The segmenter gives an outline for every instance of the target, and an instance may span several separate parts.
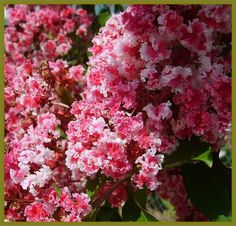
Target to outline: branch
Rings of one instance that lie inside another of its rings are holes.
[[[133,175],[137,172],[137,170],[139,169],[135,168],[133,169],[122,178],[120,179],[112,185],[112,186],[108,191],[104,193],[104,195],[101,199],[99,198],[94,199],[91,205],[92,205],[92,208],[95,209],[99,207],[105,200],[107,200],[114,190],[122,183],[127,180]]]
[[[50,102],[54,105],[58,105],[69,109],[70,107],[67,105],[63,103],[57,102]]]
[[[21,199],[17,199],[5,198],[4,201],[11,202],[25,203],[31,203],[37,200],[31,200]]]

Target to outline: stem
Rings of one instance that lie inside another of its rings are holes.
[[[120,179],[115,183],[114,183],[108,191],[104,193],[104,195],[101,199],[99,198],[95,198],[97,199],[93,200],[92,204],[91,204],[93,209],[95,209],[99,207],[105,200],[107,200],[114,190],[122,183],[128,179],[137,172],[137,170],[139,169],[135,168],[133,169],[122,178]]]
[[[20,199],[16,199],[6,198],[5,201],[9,202],[13,202],[26,203],[31,203],[35,201],[36,200],[30,200]]]
[[[67,105],[63,103],[57,102],[50,102],[54,105],[58,105],[69,109],[70,107]]]

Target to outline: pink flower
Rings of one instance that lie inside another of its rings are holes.
[[[125,184],[121,184],[113,191],[112,192],[108,199],[108,201],[111,205],[113,207],[117,208],[122,207],[125,203],[128,197],[127,189]],[[97,199],[102,200],[103,196],[111,189],[112,185],[113,184],[108,182],[101,186],[101,187],[97,193],[96,196]]]
[[[64,208],[67,213],[67,216],[65,216],[64,221],[74,222],[81,221],[82,218],[91,211],[91,207],[89,203],[90,199],[87,194],[81,193],[82,194],[75,193],[71,195],[68,189],[69,188],[64,188],[61,195],[59,200],[58,201],[58,205]]]
[[[25,208],[25,213],[24,213],[27,218],[27,221],[36,222],[45,222],[50,221],[50,213],[47,211],[46,210],[43,204],[39,202],[35,202],[29,205]]]
[[[83,77],[84,69],[83,67],[79,65],[80,66],[73,66],[69,68],[69,75],[68,77],[75,80],[79,81],[83,81],[84,79]]]
[[[159,155],[155,156],[155,150],[151,149],[149,150],[147,150],[143,155],[138,157],[135,162],[140,168],[140,170],[138,174],[133,177],[133,181],[135,184],[139,189],[143,188],[145,183],[150,190],[155,190],[157,187],[159,183],[157,180],[156,176],[161,169],[162,169],[161,165],[163,161],[164,156],[163,155]],[[139,165],[140,163],[140,167]]]

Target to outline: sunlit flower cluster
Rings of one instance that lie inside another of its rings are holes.
[[[82,207],[78,211],[72,200],[68,207],[59,207],[54,202],[55,207],[49,211],[46,202],[41,203],[47,196],[47,189],[54,190],[53,184],[62,188],[67,187],[67,197],[71,193],[76,202],[78,195],[76,195],[78,185],[71,181],[71,175],[65,164],[65,152],[68,142],[61,135],[67,128],[68,123],[73,117],[70,112],[70,106],[73,101],[78,99],[85,85],[84,70],[82,65],[71,66],[63,57],[65,54],[69,55],[70,48],[77,43],[70,36],[75,33],[85,45],[91,37],[90,26],[92,22],[85,10],[81,9],[75,9],[69,6],[42,6],[17,5],[7,7],[8,24],[5,30],[5,89],[4,93],[5,109],[5,182],[6,218],[13,220],[42,221],[56,221],[52,216],[55,212],[58,216],[57,220],[74,221],[80,221],[88,209],[83,212]],[[89,205],[88,198],[83,198],[85,204]],[[69,209],[63,212],[61,208]],[[26,205],[33,202],[30,206]]]
[[[189,139],[193,136],[197,136],[202,140],[211,144],[216,151],[230,126],[231,116],[231,94],[230,61],[231,57],[230,46],[230,8],[226,6],[168,6],[164,5],[152,6],[132,6],[123,13],[111,17],[93,40],[93,45],[90,49],[92,55],[88,61],[89,68],[87,74],[87,87],[83,94],[83,101],[73,103],[72,112],[77,119],[69,124],[67,134],[68,134],[67,165],[75,176],[82,177],[93,176],[100,170],[104,174],[115,179],[124,176],[133,168],[137,167],[139,172],[132,177],[133,184],[139,188],[146,186],[151,190],[155,190],[159,183],[156,176],[161,168],[164,154],[169,154],[176,150],[180,140]],[[223,12],[227,16],[222,16]]]
[[[168,199],[175,206],[178,220],[208,220],[189,202],[180,172],[161,170],[165,156],[177,150],[180,141],[197,137],[202,141],[209,143],[214,151],[218,151],[231,125],[231,7],[223,5],[132,5],[123,12],[112,16],[92,39],[92,16],[85,9],[68,6],[42,6],[16,5],[7,7],[8,23],[5,29],[5,95],[5,218],[14,221],[81,221],[91,211],[94,204],[105,197],[113,208],[123,207],[128,197],[127,186],[131,185],[135,189],[157,190],[161,197]],[[95,196],[95,203],[87,193],[87,184],[99,176],[106,178]],[[87,62],[87,48],[91,39],[93,45],[88,49],[91,54]],[[109,192],[117,182],[119,185]],[[124,179],[130,179],[129,183]]]

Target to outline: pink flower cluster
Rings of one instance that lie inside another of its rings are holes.
[[[98,191],[97,195],[103,203],[104,194],[111,189],[113,184],[120,183],[110,194],[107,199],[113,207],[122,207],[127,199],[127,185],[123,178],[130,179],[134,189],[146,188],[158,191],[163,198],[168,198],[176,208],[180,220],[189,220],[194,211],[194,219],[204,219],[189,202],[180,173],[162,170],[164,155],[170,154],[176,150],[180,140],[189,139],[194,136],[208,143],[217,151],[231,126],[231,7],[226,5],[131,5],[125,12],[112,16],[93,39],[90,51],[92,55],[86,63],[86,49],[92,36],[91,24],[93,19],[84,9],[68,6],[58,6],[48,5],[42,6],[16,5],[7,7],[8,23],[5,29],[5,132],[5,217],[12,221],[81,221],[91,210],[91,201],[86,193],[87,183],[99,175],[106,178],[105,182]],[[81,64],[89,66],[86,72]]]
[[[192,5],[186,6],[164,5],[140,5],[129,7],[125,12],[111,17],[93,40],[93,45],[90,49],[92,55],[88,61],[89,68],[87,74],[87,87],[83,94],[83,100],[74,103],[71,112],[77,119],[69,123],[67,132],[68,142],[66,164],[76,178],[93,177],[99,171],[103,174],[116,180],[128,173],[134,168],[138,168],[138,172],[132,178],[133,184],[141,189],[145,184],[150,190],[155,190],[159,183],[156,176],[161,168],[164,154],[169,154],[176,150],[179,140],[189,139],[193,136],[198,136],[201,140],[209,142],[216,150],[230,127],[231,117],[231,53],[230,48],[231,26],[230,7],[226,6]]]
[[[74,97],[80,92],[82,87],[77,81],[81,77],[81,81],[84,85],[84,81],[82,76],[83,68],[80,66],[69,67],[64,61],[58,60],[55,63],[51,62],[40,65],[39,69],[35,68],[29,63],[18,66],[8,63],[5,64],[5,80],[7,85],[5,89],[5,114],[6,126],[5,143],[6,147],[5,160],[5,200],[8,200],[8,207],[6,211],[6,217],[12,220],[24,219],[24,213],[28,221],[47,221],[47,219],[53,220],[52,215],[42,210],[42,215],[38,215],[37,208],[43,205],[40,201],[47,196],[44,192],[46,188],[53,188],[51,184],[55,183],[60,187],[68,186],[70,190],[73,194],[80,189],[79,185],[71,180],[71,174],[65,164],[65,152],[67,145],[67,140],[61,137],[61,132],[66,130],[68,122],[73,118],[69,111],[70,107],[62,102],[65,90],[73,101]],[[71,207],[71,214],[67,216],[68,210],[64,211],[57,220],[76,221],[80,221],[84,215],[75,211],[76,207]],[[25,209],[25,213],[16,208],[12,208],[18,199],[24,199],[20,209],[24,207],[26,200],[35,200],[36,203],[30,208]],[[68,89],[63,89],[65,83]],[[59,210],[55,206],[55,211],[58,212]],[[27,67],[32,67],[27,71]],[[31,217],[30,210],[33,214]]]
[[[69,54],[69,51],[77,45],[76,41],[76,37],[80,38],[83,45],[80,46],[80,51],[83,51],[81,46],[86,46],[86,44],[92,36],[92,32],[90,26],[92,22],[90,17],[86,11],[80,8],[77,9],[66,5],[43,5],[39,6],[27,5],[15,5],[13,6],[8,6],[7,13],[9,23],[5,30],[5,49],[6,55],[10,54],[12,61],[18,61],[20,65],[25,59],[30,60],[37,65],[40,60],[54,60]]]
[[[54,190],[54,182],[59,188],[68,187],[67,196],[71,193],[74,199],[78,201],[81,197],[76,193],[80,191],[77,182],[71,182],[71,175],[65,164],[65,152],[67,145],[66,139],[61,137],[61,133],[67,130],[68,123],[73,117],[70,112],[70,104],[78,98],[85,85],[84,68],[80,65],[69,66],[67,62],[62,57],[75,44],[75,40],[70,38],[70,34],[74,32],[81,38],[85,47],[91,35],[90,26],[92,22],[84,9],[75,9],[69,6],[40,6],[16,5],[7,7],[8,25],[5,30],[5,65],[4,69],[5,77],[5,135],[5,198],[6,202],[5,213],[7,219],[14,220],[41,221],[54,220],[53,213],[58,213],[62,207],[56,207],[50,213],[44,209],[47,195],[44,191],[50,189]],[[83,210],[83,206],[78,210],[71,200],[64,212],[58,215],[57,220],[78,221],[88,212],[88,208]],[[85,206],[89,201],[85,196],[81,196]],[[65,51],[62,56],[59,49],[65,47]],[[28,202],[33,202],[32,206],[25,207]],[[85,33],[81,33],[82,28]]]
[[[114,189],[108,197],[108,201],[112,207],[118,208],[123,206],[127,200],[128,196],[127,187],[127,183],[122,183],[118,185],[117,188]],[[109,193],[112,188],[112,184],[113,185],[111,182],[107,182],[102,186],[100,188],[96,194],[96,200],[101,202],[104,201],[100,198],[103,198],[104,194]]]
[[[160,197],[164,199],[169,200],[172,205],[174,206],[176,213],[176,219],[179,221],[208,221],[208,220],[202,213],[198,211],[194,205],[193,205],[188,197],[184,184],[182,175],[180,170],[176,168],[177,169],[166,170],[162,170],[158,176],[158,178],[161,182],[161,186],[158,187],[157,192]]]
[[[25,216],[27,217],[27,221],[40,222],[49,222],[57,220],[61,220],[67,222],[77,222],[81,220],[85,215],[91,211],[91,206],[87,203],[89,203],[90,199],[87,194],[81,193],[75,193],[71,195],[67,187],[65,187],[60,195],[60,198],[58,198],[55,191],[51,189],[48,189],[44,198],[44,202],[40,202],[36,201],[25,207]],[[55,213],[56,209],[60,209]]]

